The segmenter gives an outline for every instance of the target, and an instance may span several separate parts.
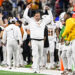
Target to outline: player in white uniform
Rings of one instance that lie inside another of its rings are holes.
[[[4,47],[4,44],[2,49],[3,51],[3,60],[1,64],[2,65],[6,65],[7,63],[7,50],[6,46],[7,48],[6,44]],[[3,23],[3,31],[5,28],[6,26],[7,28],[8,24],[8,20],[9,19],[5,18],[3,20],[4,25]]]
[[[11,61],[13,55],[13,67],[16,67],[17,65],[17,61],[18,63],[17,59],[18,55],[17,57],[18,45],[19,43],[21,46],[22,42],[22,38],[20,30],[17,26],[14,25],[16,24],[11,24],[7,27],[6,27],[3,33],[3,43],[5,44],[7,41],[7,63],[9,68],[11,68],[11,64],[12,66]]]
[[[18,59],[17,57],[18,61],[17,66],[19,67],[22,66],[20,67],[24,66],[23,55],[22,56],[23,48],[23,47],[19,45],[18,48],[19,49],[18,54]],[[22,23],[19,19],[17,22],[16,20],[16,27],[17,25],[20,29],[22,37],[22,41],[26,40],[27,36],[27,34],[23,27],[22,28]]]
[[[55,46],[56,36],[55,32],[56,26],[54,25],[48,25],[48,33],[49,43],[49,47],[50,59],[50,64],[49,68],[54,68],[54,52]]]
[[[7,54],[6,46],[2,45],[3,56],[3,60],[1,64],[2,65],[6,65],[7,63],[7,57],[6,52]],[[1,42],[2,40],[3,36],[2,38],[3,35],[4,27],[1,26],[2,29],[1,34]]]
[[[60,48],[61,46],[61,50],[62,52],[61,57],[63,61],[64,68],[64,72],[67,71],[72,72],[72,63],[73,65],[72,56],[72,51],[71,42],[69,45],[68,42],[64,43],[66,42],[62,42]]]

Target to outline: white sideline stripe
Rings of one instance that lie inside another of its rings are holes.
[[[29,73],[33,73],[33,69],[29,68],[14,68],[10,69],[6,68],[0,66],[0,70],[9,71],[14,72],[18,72]],[[53,75],[61,75],[62,71],[50,70],[42,70],[41,69],[40,74],[44,74]]]

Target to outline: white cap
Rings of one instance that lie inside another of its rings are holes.
[[[67,13],[65,12],[64,12],[60,14],[59,18],[60,20],[64,20],[64,15]]]
[[[12,21],[16,22],[17,20],[14,16],[13,19],[10,19],[10,23],[14,22]]]

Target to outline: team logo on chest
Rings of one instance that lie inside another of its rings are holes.
[[[53,36],[53,29],[52,28],[48,28],[48,36]]]

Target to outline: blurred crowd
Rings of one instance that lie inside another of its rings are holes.
[[[35,5],[33,5],[33,1],[31,0],[1,0],[0,3],[0,13],[2,13],[3,18],[7,18],[14,17],[22,18],[23,16],[24,11],[27,5],[31,3],[32,3],[32,9],[28,12],[30,13],[28,13],[31,18],[35,13],[37,9],[38,10],[42,13],[40,14],[48,14],[46,10],[45,11],[45,6],[49,6],[52,12],[54,18],[59,16],[62,12],[68,12],[66,11],[73,13],[72,10],[73,12],[73,8],[75,1],[73,0],[34,0],[36,1]]]
[[[66,11],[72,11],[74,3],[75,3],[74,0],[36,0],[36,5],[33,7],[31,8],[34,10],[41,10],[39,11],[44,12],[44,9],[46,5],[49,6],[52,10],[54,16],[59,16],[61,12]],[[32,0],[1,0],[0,3],[0,11],[4,12],[3,13],[3,15],[8,15],[9,16],[14,15],[12,16],[17,16],[17,14],[23,15],[24,9],[27,7],[25,6],[32,2]],[[32,12],[30,12],[29,14],[31,17]]]

